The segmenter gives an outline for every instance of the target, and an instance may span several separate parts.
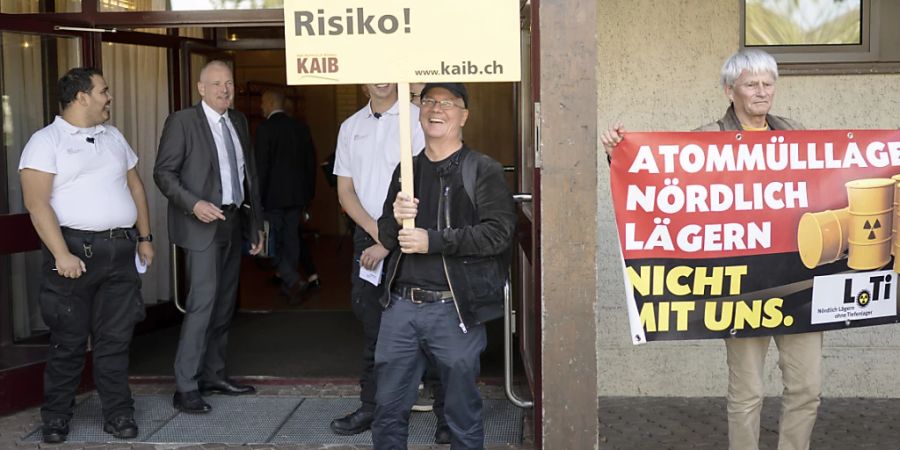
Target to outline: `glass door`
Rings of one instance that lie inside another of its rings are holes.
[[[197,104],[200,100],[199,93],[196,88],[196,84],[199,80],[200,72],[207,62],[214,60],[222,60],[229,64],[234,71],[233,56],[229,53],[214,46],[206,45],[191,41],[187,41],[182,44],[181,51],[181,76],[182,82],[180,83],[182,104],[178,106],[178,110]]]
[[[137,171],[144,185],[147,198],[157,257],[142,278],[142,297],[146,306],[169,300],[171,296],[169,269],[169,261],[164,251],[168,241],[166,219],[167,202],[153,182],[153,169],[156,158],[159,137],[165,120],[171,110],[169,53],[176,50],[171,41],[165,39],[166,29],[144,29],[141,33],[119,34],[103,34],[100,55],[102,70],[113,97],[109,124],[120,130],[138,157]]]
[[[68,69],[83,64],[82,36],[78,34],[55,34],[10,30],[0,24],[0,102],[0,119],[3,125],[3,138],[0,161],[1,182],[0,189],[0,214],[25,214],[18,172],[18,164],[23,148],[33,133],[53,121],[58,109],[56,82]],[[27,340],[47,330],[41,318],[37,300],[41,257],[39,250],[6,256],[9,269],[0,276],[8,277],[8,282],[0,283],[0,317],[4,318],[1,328],[12,332],[4,333],[3,342]]]

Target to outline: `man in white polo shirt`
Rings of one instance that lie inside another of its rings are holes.
[[[369,103],[342,123],[337,140],[336,157],[334,173],[338,179],[338,193],[340,204],[356,225],[353,238],[354,246],[354,259],[351,277],[351,300],[353,311],[363,325],[365,339],[363,355],[363,372],[360,380],[362,405],[358,410],[331,422],[331,429],[338,435],[353,435],[369,429],[374,416],[376,384],[374,373],[374,354],[379,328],[382,309],[378,301],[384,289],[360,278],[361,267],[376,279],[382,279],[381,264],[389,252],[378,242],[377,220],[381,215],[391,176],[400,159],[399,116],[397,84],[382,83],[364,85],[370,99]],[[417,155],[424,146],[424,136],[418,122],[418,107],[411,105],[410,121],[412,152]],[[405,92],[402,101],[407,101]]]
[[[135,260],[135,251],[142,264],[150,265],[154,256],[147,203],[142,182],[136,170],[137,157],[118,129],[104,124],[109,118],[109,108],[112,97],[100,70],[76,67],[67,72],[57,83],[61,113],[51,124],[35,133],[24,148],[19,167],[25,205],[43,245],[44,258],[42,287],[39,299],[43,318],[50,330],[51,340],[44,375],[44,403],[41,409],[43,442],[58,443],[66,440],[89,335],[92,343],[93,372],[103,411],[104,431],[122,439],[137,437],[138,429],[133,417],[134,407],[128,380],[129,347],[134,325],[142,319],[144,312]]]

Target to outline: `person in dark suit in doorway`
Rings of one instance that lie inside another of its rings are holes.
[[[261,95],[261,108],[266,120],[257,127],[255,149],[259,170],[261,199],[265,214],[275,237],[275,258],[277,262],[277,275],[281,282],[281,291],[291,301],[299,301],[307,287],[319,285],[318,276],[309,251],[301,236],[302,219],[315,193],[316,169],[315,150],[309,127],[305,124],[287,115],[284,110],[285,96],[281,91],[267,90]],[[309,278],[303,281],[298,274],[298,259],[303,265],[304,271]]]
[[[228,379],[225,368],[228,330],[235,309],[240,266],[242,235],[251,242],[250,254],[258,254],[262,246],[262,218],[255,165],[246,116],[230,108],[234,92],[232,69],[223,61],[213,60],[202,69],[197,87],[202,100],[198,105],[173,113],[167,118],[160,140],[154,172],[155,182],[168,200],[168,228],[170,241],[184,250],[188,285],[186,312],[182,326],[174,367],[176,384],[173,407],[187,413],[208,413],[212,408],[201,396],[216,393],[234,395],[255,393],[254,387],[238,384]]]

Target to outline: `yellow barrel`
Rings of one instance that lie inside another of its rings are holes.
[[[900,175],[895,175],[891,178],[894,182],[894,196],[892,204],[893,205],[894,215],[892,223],[892,248],[891,255],[897,255],[897,248],[900,242],[898,242],[897,229],[896,231],[897,225],[900,221],[896,215],[900,215],[900,208],[897,207],[900,200]],[[895,260],[895,268],[897,264]]]
[[[798,226],[797,242],[800,256],[803,263],[807,268],[812,269],[820,265],[831,263],[841,258],[848,248],[848,230],[850,219],[849,207],[838,210],[827,210],[815,213],[806,213],[802,216]]]
[[[857,179],[846,183],[848,197],[850,220],[848,238],[849,249],[848,266],[853,269],[860,270],[869,270],[882,267],[890,261],[891,251],[893,220],[894,180],[886,178]]]

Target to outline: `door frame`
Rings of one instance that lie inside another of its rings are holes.
[[[541,429],[535,440],[538,448],[557,449],[567,448],[598,449],[599,418],[596,299],[597,295],[598,179],[598,74],[597,63],[598,5],[596,0],[532,0],[533,33],[538,37],[532,45],[535,63],[535,99],[541,107],[536,121],[539,168],[535,181],[538,187],[536,241],[540,264],[540,275],[535,283],[540,310],[541,361],[540,410],[535,412],[541,423],[553,423],[558,425]]]
[[[523,76],[516,101],[519,127],[517,161],[517,190],[530,196],[530,201],[517,202],[518,223],[516,252],[517,262],[515,308],[516,328],[518,336],[518,350],[521,356],[532,401],[530,424],[535,448],[542,449],[543,423],[541,321],[541,304],[540,299],[541,283],[540,220],[541,212],[540,159],[537,151],[540,133],[537,123],[540,100],[540,59],[538,54],[540,35],[538,11],[539,7],[536,0],[523,0],[521,6],[521,44],[523,64],[522,71]]]

